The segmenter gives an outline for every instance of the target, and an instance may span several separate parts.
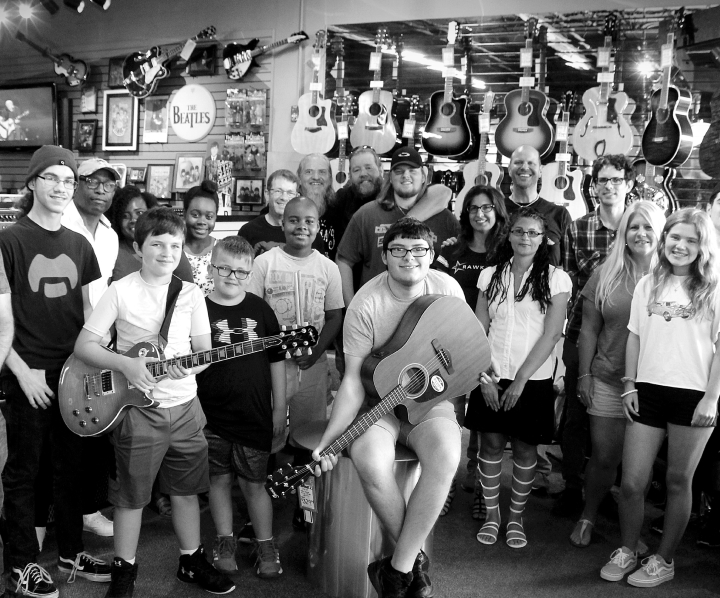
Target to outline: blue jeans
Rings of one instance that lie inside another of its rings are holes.
[[[6,553],[8,566],[22,568],[29,563],[38,561],[38,545],[35,529],[35,485],[44,446],[49,448],[51,453],[56,530],[59,556],[74,559],[77,554],[83,551],[81,494],[84,471],[82,459],[83,439],[71,432],[65,425],[60,415],[56,398],[48,409],[36,409],[32,407],[14,376],[7,376],[1,380],[6,400],[8,458],[5,468]],[[58,373],[46,373],[46,381],[57,397]]]

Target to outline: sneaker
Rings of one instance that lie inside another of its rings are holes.
[[[575,488],[565,488],[560,495],[553,507],[551,511],[553,515],[563,517],[569,517],[575,519],[580,516],[583,506],[582,490]]]
[[[111,581],[107,592],[104,598],[132,598],[138,569],[138,564],[131,564],[119,557],[115,557],[111,567]]]
[[[201,544],[196,551],[190,555],[181,555],[179,561],[179,567],[177,573],[177,578],[186,583],[198,584],[203,589],[214,594],[226,594],[235,590],[235,584],[227,577],[214,568],[207,560],[203,546]]]
[[[247,522],[240,530],[235,536],[238,543],[247,544],[254,544],[256,538],[253,526],[251,522]]]
[[[642,567],[628,577],[628,583],[633,586],[638,587],[654,587],[674,578],[674,562],[667,565],[660,555],[653,555],[642,560]]]
[[[434,595],[433,585],[429,576],[429,569],[430,563],[427,554],[421,549],[414,563],[412,571],[413,575],[413,579],[407,593],[408,598],[432,598]]]
[[[277,577],[282,573],[282,569],[279,557],[279,552],[275,544],[274,539],[255,541],[255,547],[252,554],[256,555],[255,566],[254,564],[255,572],[259,577],[264,579]]]
[[[95,582],[101,582],[106,583],[111,581],[111,566],[105,562],[92,556],[85,552],[81,552],[76,555],[75,559],[67,559],[59,556],[57,564],[59,571],[70,574],[68,583],[73,583],[76,577],[82,577]]]
[[[601,578],[610,581],[618,581],[622,580],[624,576],[636,566],[637,562],[637,556],[632,553],[625,552],[622,547],[612,553],[610,560],[601,570],[600,574]]]
[[[114,533],[113,522],[107,518],[99,511],[88,515],[83,515],[83,530],[104,537],[112,537]]]
[[[236,539],[232,536],[217,536],[214,542],[213,549],[213,566],[219,571],[223,573],[235,573],[238,569],[235,556],[236,550]]]
[[[386,557],[370,564],[367,569],[369,578],[379,598],[410,598],[409,588],[413,580],[413,572],[402,573],[394,569],[390,563],[392,557]]]
[[[32,598],[59,598],[59,593],[47,571],[36,563],[29,563],[22,569],[12,566],[11,571],[6,583],[6,593],[9,595],[13,593],[19,596],[24,596]]]

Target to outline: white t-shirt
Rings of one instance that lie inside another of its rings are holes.
[[[652,307],[647,308],[652,284],[652,275],[647,275],[640,280],[634,291],[628,329],[640,337],[640,350],[636,380],[663,386],[705,391],[708,383],[715,345],[720,327],[720,304],[715,306],[715,315],[712,320],[696,316],[689,297],[681,283],[682,277],[671,276],[669,283]]]
[[[144,281],[139,272],[135,272],[111,284],[84,326],[89,331],[103,337],[112,325],[116,323],[118,351],[124,352],[140,342],[158,343],[158,335],[164,319],[169,284],[154,286]],[[168,333],[168,343],[165,349],[166,358],[186,355],[192,352],[191,337],[210,334],[211,330],[205,301],[202,293],[195,284],[184,282],[176,303]],[[152,398],[160,402],[160,408],[172,407],[192,400],[197,394],[196,376],[192,375],[179,380],[161,379],[152,392]]]
[[[493,369],[496,375],[503,379],[514,380],[518,371],[537,342],[543,334],[546,313],[542,313],[539,302],[533,300],[529,290],[521,301],[517,302],[513,299],[514,276],[511,272],[511,267],[507,266],[503,274],[502,282],[508,290],[505,300],[500,303],[500,296],[495,297],[488,306],[491,323],[488,338],[490,343]],[[568,274],[562,270],[553,266],[549,266],[549,283],[551,297],[564,293],[571,293],[572,283]],[[553,360],[551,354],[529,379],[540,380],[551,378],[553,373]],[[486,294],[492,276],[498,267],[494,266],[483,270],[480,274],[477,287]],[[533,268],[529,268],[524,274],[520,285],[521,289]]]
[[[300,272],[300,307],[302,314],[300,322],[306,322],[313,326],[320,332],[325,324],[325,312],[344,307],[340,274],[336,264],[315,250],[306,258],[295,258],[279,247],[274,247],[255,259],[248,290],[266,301],[276,314],[279,324],[294,327],[299,322],[296,314],[296,273]]]

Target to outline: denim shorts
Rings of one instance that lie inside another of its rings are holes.
[[[587,413],[599,417],[622,419],[625,418],[622,406],[623,402],[621,395],[623,391],[623,386],[608,384],[602,381],[597,378],[593,378],[593,392],[592,405],[587,409]]]

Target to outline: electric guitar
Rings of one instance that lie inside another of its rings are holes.
[[[583,196],[582,186],[584,175],[580,169],[568,170],[572,157],[568,146],[570,115],[573,105],[573,93],[568,91],[561,121],[556,124],[556,138],[559,148],[554,162],[546,165],[542,168],[540,197],[566,208],[574,220],[588,213],[588,208]]]
[[[13,132],[15,131],[20,120],[29,114],[29,110],[27,110],[20,114],[16,117],[12,117],[7,119],[0,118],[0,139],[5,140],[9,139]]]
[[[57,75],[65,77],[66,83],[71,87],[77,87],[82,85],[87,78],[89,71],[87,64],[83,60],[78,60],[67,54],[56,55],[50,52],[49,48],[43,48],[29,39],[20,31],[16,29],[15,37],[19,40],[25,43],[44,56],[50,59],[53,63],[54,69]]]
[[[635,172],[635,184],[632,195],[636,195],[638,199],[652,202],[662,209],[666,216],[677,209],[678,204],[676,196],[671,186],[676,176],[675,168],[656,167],[643,159],[639,159],[633,162],[633,168]]]
[[[393,97],[392,92],[382,89],[383,83],[381,75],[382,63],[382,48],[388,32],[381,27],[377,32],[375,40],[375,52],[371,53],[370,70],[374,70],[374,78],[370,85],[372,89],[364,92],[358,97],[358,115],[350,135],[350,140],[353,147],[366,145],[371,147],[380,155],[390,152],[395,146],[397,133],[392,115]]]
[[[675,37],[673,32],[667,34],[667,41],[661,47],[662,87],[652,93],[651,100],[652,115],[643,133],[642,144],[643,155],[651,165],[658,166],[678,167],[686,161],[692,149],[693,141],[693,134],[688,114],[692,101],[690,92],[672,85],[671,80]]]
[[[243,44],[233,43],[226,45],[223,51],[223,66],[229,78],[235,80],[241,80],[251,67],[259,67],[254,58],[274,49],[289,44],[298,44],[308,39],[307,34],[303,31],[299,31],[286,38],[270,44],[257,48],[259,41],[257,38],[253,39],[247,44]]]
[[[160,46],[155,46],[144,52],[133,52],[123,60],[123,84],[131,95],[140,98],[145,98],[156,91],[159,80],[168,76],[169,71],[166,65],[172,58],[180,54],[188,43],[187,41],[161,50]],[[214,37],[217,29],[211,25],[189,40],[193,42]]]
[[[120,372],[92,367],[84,363],[73,354],[66,361],[61,372],[58,396],[58,404],[63,421],[71,431],[80,436],[98,436],[112,431],[122,420],[128,407],[148,408],[158,406],[158,402],[135,388]],[[157,346],[148,342],[139,343],[123,354],[132,357],[142,356],[158,358],[162,360],[147,363],[146,367],[154,378],[159,379],[166,375],[168,366],[174,364],[187,368],[215,363],[272,348],[287,351],[314,346],[317,342],[318,332],[312,325],[283,331],[276,335],[237,343],[166,360]]]
[[[382,417],[394,410],[396,415],[405,421],[416,424],[438,402],[466,394],[478,386],[480,374],[490,366],[490,348],[483,328],[466,302],[458,297],[438,295],[425,295],[411,304],[389,342],[366,358],[361,369],[362,380],[366,393],[379,402],[331,444],[321,452],[321,456],[338,455]],[[318,462],[314,461],[306,465],[294,467],[289,465],[278,470],[268,477],[265,487],[271,497],[276,498],[286,495],[314,472]]]
[[[298,107],[299,115],[291,133],[291,145],[296,152],[304,155],[314,153],[325,154],[333,148],[336,138],[336,132],[334,127],[335,115],[335,106],[331,99],[323,99],[324,80],[320,81],[320,71],[324,64],[324,57],[326,40],[324,30],[317,30],[315,38],[314,51],[312,56],[313,70],[313,77],[309,87],[310,91],[302,95],[298,101]]]
[[[617,33],[616,26],[617,17],[612,13],[605,19],[604,46],[598,50],[597,63],[602,70],[597,74],[597,80],[600,85],[586,90],[582,99],[585,110],[585,114],[575,128],[573,136],[573,149],[583,158],[591,162],[603,155],[616,154],[626,155],[631,151],[634,142],[633,131],[623,115],[628,103],[628,95],[621,91],[612,92],[614,80],[612,52]]]
[[[699,147],[699,158],[701,169],[708,175],[715,178],[720,177],[720,89],[713,94],[710,102],[711,110],[711,123]]]
[[[340,111],[340,117],[337,123],[338,149],[338,158],[330,161],[331,169],[334,174],[333,187],[336,191],[343,187],[348,180],[349,164],[347,153],[347,143],[349,135],[349,119],[353,106],[353,97],[344,90],[344,38],[337,38],[335,51],[337,56],[336,69],[336,87],[334,97],[336,106]]]
[[[486,91],[483,105],[483,111],[478,120],[479,128],[479,155],[477,161],[469,162],[463,169],[464,186],[458,194],[456,200],[455,207],[456,217],[460,215],[464,199],[468,192],[473,186],[482,185],[494,187],[499,191],[504,174],[501,168],[495,163],[487,162],[487,145],[490,129],[491,112],[494,102],[494,95],[493,91]]]
[[[495,141],[498,151],[506,157],[510,157],[515,149],[521,146],[528,145],[536,149],[542,158],[553,149],[554,137],[552,126],[546,117],[549,101],[544,92],[534,89],[535,79],[532,73],[534,31],[538,20],[532,17],[526,23],[526,46],[521,50],[520,65],[523,70],[523,75],[520,80],[520,88],[509,92],[504,99],[506,114],[498,125],[495,134]]]
[[[458,33],[458,24],[455,20],[448,23],[448,42],[443,54],[449,58],[442,60],[446,70],[444,91],[433,92],[430,101],[430,109],[426,126],[422,136],[422,146],[430,154],[435,156],[456,157],[469,151],[472,146],[472,136],[466,115],[467,97],[456,97],[453,91],[454,65],[450,58],[454,48]]]

